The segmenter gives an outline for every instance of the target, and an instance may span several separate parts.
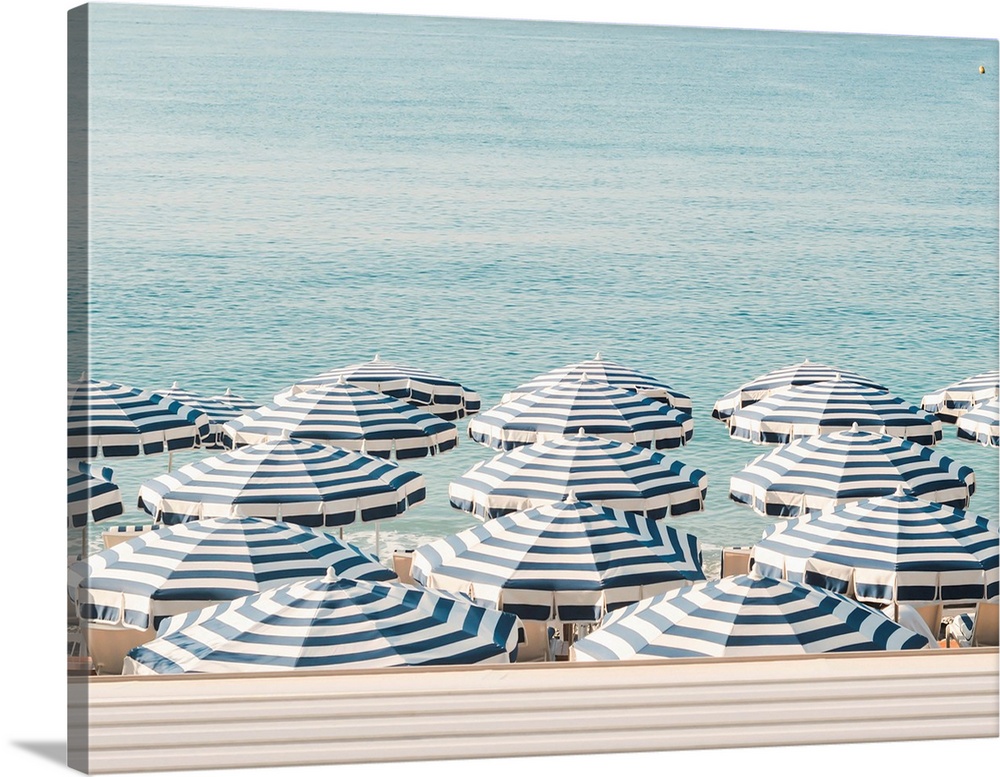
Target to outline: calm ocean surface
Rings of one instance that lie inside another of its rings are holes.
[[[672,523],[699,536],[713,571],[719,546],[758,540],[766,520],[727,499],[729,478],[765,449],[731,439],[709,413],[717,397],[764,372],[809,358],[861,372],[917,405],[924,394],[998,365],[998,53],[995,41],[732,31],[156,7],[90,6],[91,375],[152,389],[171,385],[214,394],[228,388],[263,402],[294,381],[375,355],[459,379],[493,406],[504,392],[541,372],[601,353],[651,374],[693,397],[695,438],[675,455],[709,474],[707,510]],[[447,483],[492,452],[467,438],[461,421],[462,444],[453,452],[407,465],[426,475],[429,501],[381,527],[382,548],[412,547],[476,523],[448,505]],[[957,439],[950,425],[938,450],[976,469],[975,513],[998,517],[998,453]],[[148,518],[134,507],[139,483],[166,471],[166,456],[111,461],[131,522]],[[373,528],[349,527],[345,537],[371,550]],[[207,454],[176,454],[175,468]]]

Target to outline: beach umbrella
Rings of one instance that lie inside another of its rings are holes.
[[[451,595],[397,583],[381,583],[328,577],[295,583],[166,621],[154,640],[129,652],[123,674],[221,673],[330,668],[373,669],[387,667],[509,663],[515,658],[520,624],[516,616],[489,609]]]
[[[394,580],[395,574],[355,547],[324,534],[300,527],[257,518],[219,518],[171,526],[155,527],[71,566],[69,578],[70,599],[76,602],[81,619],[92,623],[113,625],[140,630],[158,626],[163,618],[263,591],[298,580],[320,577],[330,569],[335,576],[369,580]]]
[[[455,425],[400,400],[347,383],[341,378],[339,382],[295,393],[251,411],[227,423],[223,430],[223,438],[230,447],[263,442],[279,438],[283,435],[365,453],[380,458],[394,457],[398,460],[434,455],[454,448],[457,444],[457,430]]]
[[[415,549],[411,571],[414,579],[430,588],[466,592],[478,601],[532,621],[596,622],[609,610],[704,578],[698,538],[641,516],[582,502],[569,495],[566,500],[502,516]]]
[[[967,378],[923,397],[921,403],[922,409],[935,414],[943,421],[954,424],[958,418],[980,403],[995,397],[1000,389],[1000,370],[993,370]]]
[[[780,522],[768,528],[753,550],[752,573],[821,587],[871,604],[912,603],[920,605],[992,599],[1000,593],[998,578],[1000,562],[1000,536],[984,517],[908,495],[900,487],[894,495],[848,503],[835,508]]]
[[[479,412],[481,400],[478,394],[455,381],[435,375],[426,371],[383,361],[377,353],[373,360],[328,371],[314,377],[303,380],[275,395],[275,401],[303,390],[336,383],[342,379],[353,385],[403,400],[445,420],[456,420]]]
[[[233,392],[228,387],[223,394],[212,395],[209,399],[223,403],[239,411],[238,415],[261,406],[261,403]]]
[[[856,423],[859,428],[905,439],[925,445],[932,445],[942,438],[942,426],[940,420],[884,390],[840,380],[832,380],[781,389],[764,399],[734,411],[728,421],[730,437],[758,443],[787,443],[796,438],[849,429]]]
[[[748,505],[761,515],[791,517],[811,511],[821,511],[848,502],[893,494],[900,485],[915,496],[961,509],[966,508],[975,488],[974,471],[925,446],[893,437],[854,429],[797,439],[759,457],[731,479],[730,499]]]
[[[583,434],[519,447],[477,464],[449,485],[450,505],[483,518],[491,518],[561,500],[567,493],[574,493],[580,500],[642,515],[655,519],[703,510],[708,477],[703,471],[644,448]]]
[[[394,517],[426,499],[423,475],[402,469],[394,463],[362,454],[309,442],[287,438],[249,446],[194,462],[144,483],[139,490],[139,506],[159,522],[171,524],[212,517],[261,517],[312,527],[344,526],[359,520],[365,522]]]
[[[469,422],[468,433],[472,439],[494,449],[510,450],[518,446],[565,436],[582,429],[588,434],[654,449],[673,448],[684,445],[693,435],[693,418],[664,403],[641,395],[631,390],[619,388],[584,377],[548,386],[522,395],[478,415]]]
[[[223,424],[240,416],[244,411],[238,409],[233,405],[216,398],[203,396],[194,392],[180,388],[179,384],[175,381],[169,389],[155,389],[156,393],[171,400],[175,400],[202,413],[209,418],[209,433],[201,439],[201,447],[207,449],[224,449],[221,435]]]
[[[97,467],[84,462],[77,462],[67,468],[67,515],[69,528],[84,528],[90,519],[96,522],[123,514],[123,507],[119,487],[112,481],[113,471],[106,467]]]
[[[68,437],[67,458],[74,460],[91,459],[99,457],[128,457],[197,448],[210,431],[210,420],[204,413],[156,393],[103,380],[89,379],[84,374],[80,380],[69,384],[67,430]]]
[[[633,391],[690,414],[692,409],[691,398],[655,378],[615,362],[604,359],[599,351],[594,358],[567,365],[537,376],[502,396],[502,403],[508,403],[522,396],[559,383],[579,380],[586,375],[588,379],[616,387]]]
[[[840,380],[885,391],[887,388],[857,373],[806,360],[800,363],[778,369],[758,377],[723,396],[715,403],[712,413],[713,417],[727,422],[734,412],[766,398],[775,392],[795,386],[802,386],[825,381]]]
[[[644,600],[607,615],[598,629],[573,645],[574,660],[585,661],[632,660],[696,657],[784,656],[855,651],[920,649],[928,646],[927,638],[899,625],[880,612],[836,593],[783,580],[741,575],[698,583]]]
[[[957,419],[956,424],[958,438],[978,443],[990,447],[1000,447],[1000,400],[995,396],[990,400],[980,403]]]

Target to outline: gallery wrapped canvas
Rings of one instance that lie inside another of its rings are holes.
[[[997,40],[97,3],[69,11],[68,483],[69,766],[93,773],[335,764],[996,737],[998,558],[998,157]]]

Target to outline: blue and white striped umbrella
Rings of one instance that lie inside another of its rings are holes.
[[[481,400],[478,394],[455,381],[441,377],[419,369],[382,361],[377,353],[373,360],[328,371],[312,378],[303,380],[275,395],[275,401],[300,391],[336,383],[342,379],[351,384],[405,401],[444,420],[456,420],[476,413],[480,410]]]
[[[169,399],[178,401],[205,414],[208,418],[210,423],[209,434],[202,439],[201,447],[207,449],[224,449],[221,435],[222,429],[224,424],[242,415],[244,411],[238,409],[234,406],[216,398],[202,396],[194,392],[180,388],[179,384],[175,381],[169,389],[155,389],[156,393]]]
[[[233,392],[228,387],[223,394],[215,395],[209,397],[210,400],[221,402],[239,411],[238,415],[260,407],[262,403],[249,399]]]
[[[974,471],[926,446],[892,437],[853,429],[798,439],[759,457],[731,479],[730,499],[748,505],[761,515],[786,517],[833,508],[843,503],[893,494],[901,486],[915,496],[961,509],[966,508],[975,488]]]
[[[481,602],[532,621],[595,622],[610,610],[704,578],[698,538],[643,517],[581,502],[569,496],[567,500],[503,516],[416,549],[411,572],[414,579],[430,588],[464,592]]]
[[[588,435],[576,435],[520,447],[475,465],[449,485],[450,505],[483,518],[491,518],[561,500],[566,494],[573,493],[581,500],[658,519],[702,510],[707,489],[707,475],[703,471],[644,448]]]
[[[132,650],[126,658],[123,674],[222,673],[329,668],[366,669],[387,667],[509,663],[515,658],[520,624],[516,617],[448,595],[397,583],[378,583],[329,577],[296,583],[168,620],[153,641]]]
[[[676,448],[683,445],[692,438],[694,422],[691,416],[663,403],[628,390],[595,381],[585,375],[578,379],[552,385],[522,395],[480,414],[469,422],[468,433],[472,439],[494,449],[509,450],[519,446],[565,436],[581,430],[587,434],[656,449]]]
[[[921,403],[922,409],[935,414],[943,421],[954,424],[957,419],[980,403],[995,397],[1000,389],[1000,370],[991,370],[965,379],[923,397]]]
[[[171,524],[212,517],[262,517],[313,527],[343,526],[357,521],[372,521],[396,516],[425,499],[425,483],[422,475],[402,469],[394,463],[345,450],[294,439],[282,439],[250,446],[201,460],[145,482],[139,489],[139,506],[159,522]]]
[[[113,473],[110,468],[93,466],[84,462],[77,462],[76,466],[69,466],[67,472],[67,508],[68,528],[84,528],[91,518],[96,522],[123,514],[123,507],[119,488],[112,480]]]
[[[210,431],[210,420],[204,413],[156,393],[101,380],[82,378],[68,386],[67,458],[74,460],[91,459],[99,457],[129,457],[198,447]]]
[[[854,651],[923,649],[928,646],[927,638],[897,624],[882,613],[838,594],[786,581],[740,575],[696,584],[645,600],[608,614],[599,628],[573,646],[574,661],[641,660],[694,657],[784,656]]]
[[[256,518],[218,518],[184,524],[156,527],[77,563],[70,568],[69,591],[71,601],[76,602],[81,619],[94,623],[117,625],[140,630],[159,625],[161,619],[298,581],[323,576],[329,570],[338,577],[383,581],[395,579],[394,573],[355,547],[324,534],[300,527]]]
[[[956,420],[957,438],[979,443],[989,447],[1000,447],[1000,400],[995,396],[991,399],[981,403]]]
[[[984,517],[909,496],[900,489],[891,496],[849,503],[834,509],[780,522],[768,528],[753,550],[752,573],[821,587],[868,603],[884,605],[895,602],[922,604],[972,601],[995,598],[999,594],[1000,536]]]
[[[859,428],[905,439],[925,445],[932,445],[942,438],[942,426],[940,420],[884,390],[838,380],[833,380],[786,388],[775,392],[766,398],[733,412],[728,421],[730,437],[758,443],[786,443],[796,438],[849,429],[856,423]]]
[[[887,388],[857,373],[818,363],[812,362],[807,359],[800,363],[775,370],[759,377],[726,394],[716,402],[713,408],[712,416],[727,423],[734,412],[766,398],[775,392],[795,386],[802,386],[825,381],[840,380],[882,390]]]
[[[447,451],[456,446],[458,437],[455,425],[400,400],[341,381],[337,383],[318,387],[293,394],[249,412],[225,424],[223,438],[229,446],[253,444],[279,438],[283,435],[360,452],[381,458],[393,457],[398,460],[428,456]]]
[[[589,379],[619,388],[634,391],[642,395],[661,402],[690,415],[692,408],[691,398],[655,378],[615,362],[607,360],[598,352],[593,359],[586,360],[558,368],[538,376],[502,396],[502,403],[511,402],[525,395],[563,382],[580,380],[586,375]]]

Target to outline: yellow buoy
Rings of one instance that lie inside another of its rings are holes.
[[[982,64],[979,68],[979,73],[981,74],[985,74],[985,68]]]

